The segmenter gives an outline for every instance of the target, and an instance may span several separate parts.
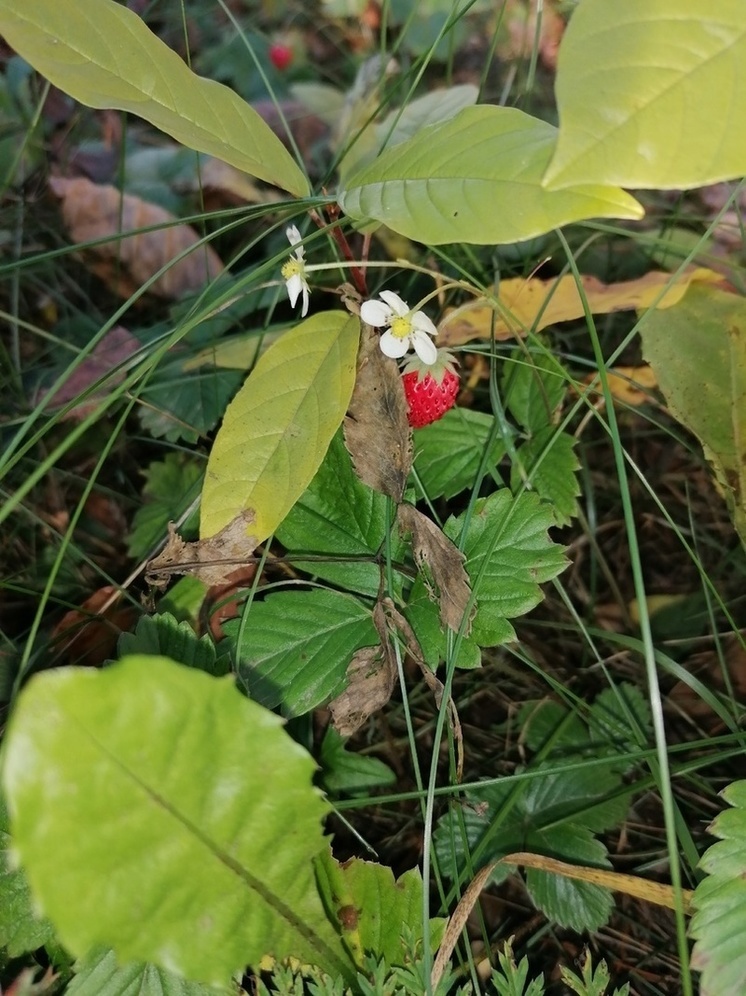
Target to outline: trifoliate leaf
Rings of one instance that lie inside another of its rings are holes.
[[[321,746],[319,759],[322,767],[323,786],[331,793],[353,793],[364,792],[374,788],[394,784],[397,777],[390,767],[377,758],[346,749],[344,740],[331,725],[325,733]]]
[[[567,373],[561,363],[548,351],[531,352],[529,363],[524,351],[516,350],[511,357],[511,362],[505,362],[503,377],[504,403],[517,422],[529,433],[537,433],[553,423],[555,415],[567,392]]]
[[[139,416],[142,425],[152,436],[174,442],[181,440],[193,442],[215,428],[227,405],[243,377],[243,371],[208,367],[188,372],[186,361],[179,359],[159,366],[155,374],[139,394],[140,401]]]
[[[746,989],[746,951],[743,940],[746,929],[746,781],[738,781],[728,786],[722,794],[732,808],[724,811],[711,823],[710,832],[721,840],[708,848],[699,864],[707,876],[696,888],[693,899],[694,912],[688,931],[695,941],[691,966],[702,973],[701,996],[740,996]]]
[[[414,437],[415,458],[413,483],[418,497],[426,497],[432,501],[441,496],[451,498],[472,485],[476,475],[494,423],[494,417],[468,408],[454,407],[440,420],[419,430]],[[505,444],[499,436],[492,441],[488,463],[488,474],[496,475],[495,467],[505,454]]]
[[[207,635],[199,639],[187,621],[180,622],[169,613],[160,613],[152,617],[144,616],[139,620],[134,634],[125,633],[119,638],[118,651],[120,656],[137,653],[167,656],[181,664],[199,669],[215,676],[227,674],[230,670],[230,661],[226,655],[218,657],[214,642]]]
[[[467,555],[466,565],[472,588],[477,598],[477,613],[473,623],[472,639],[481,646],[492,646],[512,638],[513,634],[507,620],[526,613],[541,601],[542,596],[539,584],[556,577],[568,565],[561,547],[550,540],[547,530],[555,523],[551,507],[541,502],[535,494],[524,494],[514,498],[508,490],[504,489],[477,501],[468,522],[465,513],[447,522],[443,530]],[[461,534],[465,528],[466,533],[461,543]]]
[[[382,548],[388,524],[387,501],[384,495],[362,483],[353,471],[351,459],[339,432],[333,440],[316,475],[276,532],[276,537],[294,557],[293,566],[335,583],[344,588],[374,597],[378,593],[381,582],[381,567],[373,561]],[[297,554],[313,554],[320,559],[304,562]],[[394,542],[393,558],[398,558],[402,548]]]
[[[4,799],[0,795],[0,948],[5,948],[11,959],[32,951],[48,942],[54,935],[52,924],[36,912],[26,877],[22,869],[14,867],[7,809]]]
[[[274,594],[251,606],[246,626],[239,620],[232,620],[224,625],[225,634],[234,645],[239,677],[251,698],[270,708],[282,705],[285,715],[302,715],[340,693],[344,687],[347,666],[358,648],[378,645],[379,641],[369,610],[353,596],[323,589],[313,589],[308,591],[285,591]]]
[[[580,469],[580,462],[575,452],[576,441],[574,436],[547,426],[522,445],[517,452],[520,464],[515,463],[511,470],[511,488],[517,492],[523,485],[525,477],[541,499],[549,504],[553,509],[557,525],[568,525],[577,513],[577,497],[581,492],[576,472]]]
[[[97,948],[86,955],[75,967],[76,974],[65,990],[66,996],[239,996],[236,987],[215,989],[202,984],[187,981],[157,966],[140,963],[118,966],[113,950],[104,948]]]
[[[128,541],[128,551],[132,557],[139,559],[150,555],[157,543],[165,537],[169,521],[177,521],[198,498],[203,472],[201,465],[192,458],[188,458],[182,453],[169,453],[163,460],[151,463],[145,472],[146,481],[142,489],[146,502],[135,513]],[[198,518],[196,510],[181,527],[181,531],[185,536],[196,535],[198,527]]]

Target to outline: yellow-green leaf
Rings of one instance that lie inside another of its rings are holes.
[[[432,245],[460,241],[477,244],[505,244],[538,236],[568,223],[594,217],[640,218],[644,211],[637,201],[618,187],[590,183],[555,192],[542,188],[541,181],[554,149],[557,129],[514,108],[483,105],[465,108],[444,123],[423,128],[414,137],[386,151],[350,177],[338,198],[342,208],[355,220],[375,219],[409,238]]]
[[[154,35],[134,12],[112,0],[22,0],[0,0],[0,31],[6,42],[51,82],[78,101],[94,108],[113,108],[137,114],[188,147],[214,156],[302,198],[309,193],[308,181],[285,148],[258,113],[228,87],[193,74],[179,56]]]
[[[591,182],[646,188],[687,188],[746,174],[746,148],[741,115],[746,97],[746,2],[740,0],[584,0],[575,10],[560,49],[556,86],[560,128],[556,151],[545,177],[546,188],[555,189]]]
[[[743,449],[746,436],[746,298],[707,286],[692,285],[681,302],[665,311],[650,311],[640,323],[644,356],[650,362],[671,413],[701,440],[705,455],[711,463],[741,539],[746,545],[746,456]]]
[[[312,480],[347,409],[354,384],[359,335],[359,320],[339,311],[317,313],[284,335],[263,354],[232,403],[228,407],[208,461],[201,503],[201,536],[212,536],[245,510],[252,509],[255,517],[251,530],[259,543],[275,530]]]

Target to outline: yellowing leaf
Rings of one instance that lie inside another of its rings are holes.
[[[82,103],[95,108],[112,108],[135,113],[191,149],[214,155],[232,165],[301,197],[309,193],[308,181],[284,147],[258,113],[228,87],[193,74],[179,56],[152,33],[135,13],[112,0],[77,0],[68,4],[53,0],[0,0],[0,33],[11,47],[52,83]]]
[[[746,437],[746,301],[743,297],[706,286],[694,286],[679,304],[664,314],[652,311],[643,318],[640,328],[644,354],[656,373],[660,388],[673,415],[700,439],[707,458],[713,465],[717,479],[742,540],[746,543],[746,457],[743,450]]]
[[[555,154],[543,180],[548,190],[589,182],[610,183],[639,188],[685,188],[737,177],[746,173],[746,144],[743,137],[742,110],[746,96],[746,11],[743,0],[583,0],[574,12],[560,48],[556,86],[560,126]]]
[[[505,244],[541,235],[565,224],[593,217],[640,218],[644,212],[640,204],[619,187],[590,182],[557,192],[545,190],[541,182],[558,137],[556,128],[515,108],[482,105],[464,108],[446,121],[423,128],[412,138],[386,151],[350,175],[339,195],[339,204],[352,219],[359,222],[374,220],[413,240],[432,245],[461,241],[476,244]]]
[[[353,389],[359,337],[359,321],[340,311],[317,313],[283,336],[263,354],[232,403],[228,407],[208,461],[201,503],[201,537],[213,536],[244,511],[253,510],[255,520],[251,528],[257,543],[267,538],[279,525],[312,480],[347,409]]]
[[[497,341],[524,335],[531,331],[536,332],[559,322],[582,318],[584,314],[583,302],[575,278],[571,275],[547,280],[516,278],[500,281],[497,304],[470,303],[449,312],[441,325],[439,343],[445,346],[461,344],[471,340],[490,337],[494,326],[494,335]],[[705,268],[696,268],[681,276],[673,284],[671,274],[663,271],[652,271],[638,279],[608,285],[592,276],[581,277],[582,288],[593,314],[604,314],[622,310],[671,307],[680,301],[691,282],[722,283],[722,276]]]

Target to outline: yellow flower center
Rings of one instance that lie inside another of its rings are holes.
[[[409,336],[412,331],[412,324],[410,318],[407,316],[397,316],[391,323],[390,329],[392,333],[396,338],[403,339]]]
[[[304,267],[302,262],[294,258],[289,258],[283,265],[281,269],[281,274],[284,280],[288,280],[292,277],[298,275],[303,275],[304,271]]]

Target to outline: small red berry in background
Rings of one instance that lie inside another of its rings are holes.
[[[279,72],[283,72],[292,64],[294,57],[293,48],[285,42],[280,41],[276,41],[270,44],[268,52],[269,58],[271,62]]]
[[[459,389],[459,378],[454,368],[455,360],[447,350],[440,348],[435,364],[425,366],[420,359],[412,359],[404,368],[402,382],[408,406],[408,418],[410,426],[417,428],[428,425],[442,418],[455,404]]]

